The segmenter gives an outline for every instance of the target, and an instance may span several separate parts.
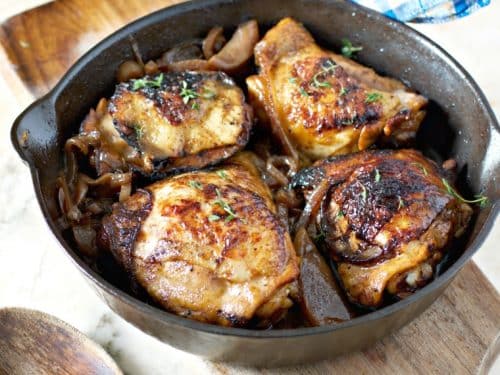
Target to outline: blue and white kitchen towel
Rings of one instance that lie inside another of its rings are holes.
[[[467,16],[478,9],[487,6],[491,0],[351,0],[354,2],[382,13],[391,18],[404,22],[433,23],[440,23]]]

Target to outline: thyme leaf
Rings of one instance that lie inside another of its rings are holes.
[[[331,88],[332,86],[329,82],[325,81],[319,81],[317,77],[325,72],[317,72],[313,77],[313,86],[320,88],[322,87]]]
[[[342,55],[348,58],[352,58],[354,54],[362,50],[364,48],[361,46],[353,46],[352,42],[345,38],[340,42],[342,42],[342,46],[341,51]]]
[[[208,216],[208,220],[211,222],[217,221],[220,220],[220,216],[215,214],[212,214]]]
[[[461,201],[465,203],[476,204],[477,204],[482,208],[486,206],[488,204],[489,200],[487,196],[479,195],[475,195],[476,199],[472,200],[470,200],[466,199],[459,194],[449,183],[445,178],[442,178],[442,182],[445,187],[448,194]]]
[[[375,169],[375,182],[377,182],[377,183],[381,180],[381,176],[379,171],[376,167]]]
[[[300,92],[302,96],[308,97],[309,95],[303,87],[300,87],[299,89],[299,93]]]
[[[246,221],[240,218],[239,218],[230,205],[224,200],[219,189],[217,188],[215,189],[217,197],[217,198],[214,203],[216,205],[222,208],[228,215],[225,219],[225,222],[228,222],[238,218],[243,222],[245,222]]]
[[[382,98],[382,94],[374,92],[372,92],[366,94],[365,103],[372,103],[377,101],[381,99]]]
[[[398,196],[398,210],[403,209],[401,208],[405,207],[405,203],[401,196]]]
[[[181,83],[182,87],[181,88],[180,97],[181,95],[184,104],[188,104],[188,103],[191,99],[195,99],[198,98],[198,94],[192,89],[188,87],[187,82],[183,80]]]
[[[198,190],[202,190],[203,186],[199,181],[192,180],[188,182],[188,184],[189,186]]]
[[[228,177],[227,173],[223,170],[218,170],[216,173],[217,175],[223,179],[227,179]]]
[[[361,194],[362,200],[365,202],[367,198],[367,191],[366,187],[362,184],[361,185],[362,190]]]
[[[134,128],[136,135],[137,140],[140,140],[144,134],[144,132],[143,127],[139,125],[135,125]]]
[[[136,79],[133,82],[132,90],[135,91],[147,87],[156,88],[160,88],[164,78],[164,74],[162,73],[155,78],[156,79],[151,80],[146,78]]]
[[[415,165],[420,168],[425,176],[428,176],[428,173],[426,168],[420,163],[412,163]]]

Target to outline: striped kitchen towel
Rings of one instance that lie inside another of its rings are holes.
[[[440,23],[467,16],[478,9],[487,6],[491,0],[351,0],[354,2],[382,13],[391,18],[404,22],[433,23]]]

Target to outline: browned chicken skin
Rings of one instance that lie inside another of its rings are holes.
[[[253,319],[262,322],[272,322],[279,319],[292,304],[289,297],[295,287],[291,283],[298,275],[298,263],[290,237],[276,216],[275,207],[268,189],[262,182],[255,168],[241,155],[214,170],[186,173],[155,183],[136,193],[122,203],[115,204],[112,213],[103,220],[102,242],[110,249],[120,263],[156,301],[170,311],[197,320],[229,326],[243,326]]]
[[[250,98],[258,116],[264,123],[272,121],[278,122],[302,154],[314,160],[333,155],[350,153],[367,148],[381,138],[389,137],[396,142],[405,142],[413,138],[425,113],[422,108],[428,103],[426,99],[409,91],[404,85],[393,79],[379,76],[372,70],[343,57],[320,48],[304,27],[293,19],[286,18],[273,27],[255,47],[255,57],[260,73],[247,79]]]
[[[294,184],[310,196],[313,187],[326,180],[329,187],[324,197],[316,219],[317,226],[325,236],[324,244],[330,257],[337,263],[339,276],[351,301],[361,305],[376,307],[381,303],[384,291],[402,297],[424,285],[432,279],[435,268],[453,237],[459,236],[467,225],[472,211],[469,206],[448,193],[443,181],[446,175],[444,170],[414,150],[377,150],[360,152],[346,156],[341,156],[318,162],[312,167],[302,171],[296,176]]]
[[[109,103],[107,113],[97,120],[90,117],[83,123],[82,130],[85,135],[97,129],[101,136],[93,157],[98,176],[108,172],[136,170],[147,176],[157,173],[166,173],[173,170],[182,170],[195,169],[214,164],[231,156],[244,147],[248,141],[253,120],[251,108],[246,104],[243,92],[228,76],[221,72],[198,72],[191,71],[162,73],[133,80],[119,84]]]

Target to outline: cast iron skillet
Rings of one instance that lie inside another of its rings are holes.
[[[371,345],[376,340],[399,328],[420,314],[436,299],[485,240],[500,209],[498,184],[500,157],[500,129],[485,97],[472,79],[457,62],[431,41],[404,25],[361,7],[339,0],[202,0],[183,4],[158,11],[121,29],[97,45],[76,63],[51,92],[34,103],[19,116],[12,129],[12,141],[19,154],[29,165],[39,203],[49,227],[78,268],[95,290],[115,312],[144,331],[173,346],[211,359],[254,365],[290,365],[323,359]],[[419,145],[435,158],[455,157],[461,170],[462,192],[471,194],[481,192],[489,196],[492,204],[477,214],[453,264],[434,281],[411,297],[369,314],[341,324],[321,327],[265,331],[226,328],[185,319],[144,303],[119,289],[103,276],[92,271],[80,258],[75,248],[56,223],[58,213],[55,190],[55,180],[63,164],[62,148],[66,139],[77,131],[80,121],[99,98],[112,94],[115,82],[115,72],[119,63],[132,57],[128,36],[133,35],[146,59],[158,57],[165,49],[189,38],[203,36],[214,24],[232,28],[245,19],[255,18],[267,28],[285,16],[291,16],[303,22],[321,44],[338,50],[341,38],[346,37],[364,47],[358,60],[381,72],[402,80],[432,100],[427,118],[419,134]],[[25,145],[21,140],[25,130],[29,135]]]

